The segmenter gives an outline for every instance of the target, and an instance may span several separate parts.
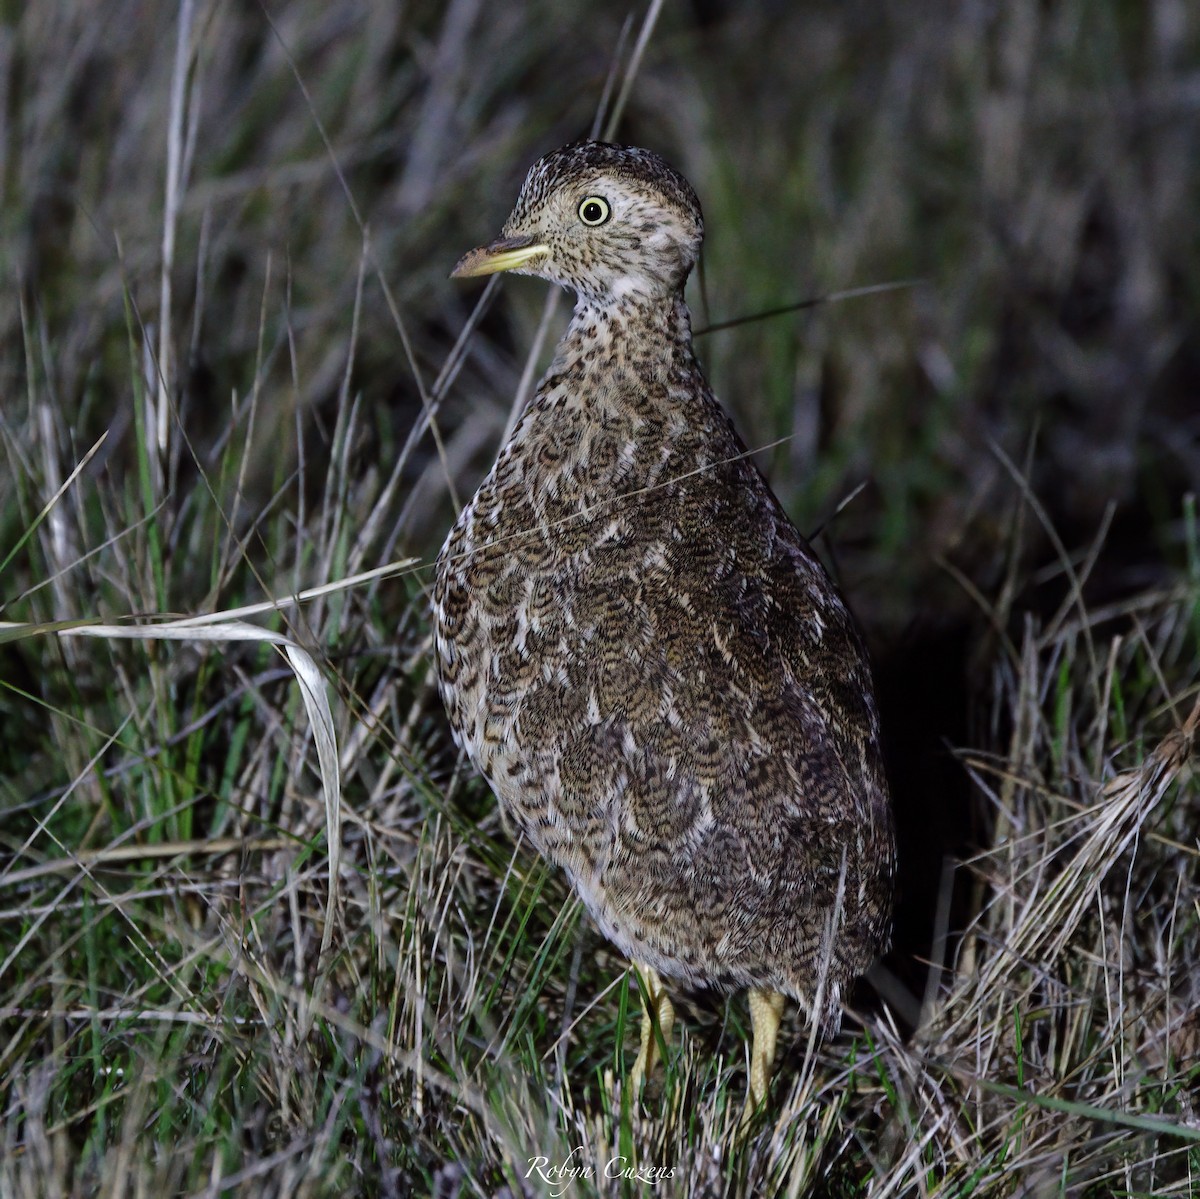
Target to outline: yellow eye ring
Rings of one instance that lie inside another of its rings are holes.
[[[595,227],[603,224],[611,218],[611,208],[609,204],[602,196],[589,196],[581,201],[577,210],[579,218],[586,226]]]

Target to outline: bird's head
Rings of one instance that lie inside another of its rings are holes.
[[[606,306],[630,298],[660,299],[680,291],[698,256],[704,228],[700,205],[691,185],[659,156],[647,150],[585,140],[547,154],[531,167],[513,210],[498,239],[463,256],[452,273],[457,278],[507,271],[538,276],[575,290],[580,297]]]

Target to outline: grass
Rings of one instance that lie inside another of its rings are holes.
[[[714,332],[699,343],[711,376],[801,527],[814,530],[868,632],[879,675],[903,855],[896,946],[855,995],[841,1036],[820,1046],[790,1013],[771,1108],[739,1143],[747,1017],[740,1004],[690,997],[658,1092],[640,1109],[619,1088],[635,1046],[636,987],[562,884],[504,830],[489,794],[454,755],[431,681],[426,589],[433,552],[493,455],[543,325],[544,290],[518,280],[477,300],[444,278],[455,257],[497,230],[529,161],[589,127],[614,61],[627,64],[644,19],[592,6],[406,5],[111,4],[5,8],[0,405],[0,894],[0,1195],[542,1195],[558,1180],[570,1195],[1098,1196],[1192,1194],[1200,1167],[1200,902],[1194,766],[1200,637],[1197,103],[1200,17],[1172,0],[962,6],[939,16],[855,2],[760,14],[751,7],[664,5],[637,68],[619,136],[663,150],[698,186],[709,227],[697,323],[714,323],[845,288],[918,278],[919,285]],[[321,665],[337,751],[317,752],[323,717],[297,683],[298,649]],[[171,616],[205,614],[213,624],[164,627]]]

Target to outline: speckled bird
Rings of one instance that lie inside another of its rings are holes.
[[[535,275],[574,291],[577,305],[553,361],[490,472],[455,524],[438,558],[434,594],[438,682],[455,738],[488,781],[509,819],[547,859],[560,867],[604,934],[639,970],[646,1013],[631,1082],[640,1083],[670,1036],[674,1013],[665,982],[748,991],[753,1028],[747,1111],[766,1096],[784,998],[791,996],[826,1033],[840,1022],[843,989],[887,946],[894,874],[893,830],[869,665],[857,626],[833,582],[748,455],[697,364],[684,288],[704,236],[700,205],[692,186],[657,154],[641,149],[585,140],[552,152],[533,165],[500,237],[463,257],[452,274],[462,278],[504,271]]]

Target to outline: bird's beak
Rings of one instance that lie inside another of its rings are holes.
[[[472,250],[463,256],[451,272],[451,278],[462,278],[480,276],[517,269],[534,259],[547,253],[549,248],[544,244],[536,242],[532,236],[500,238],[482,247]]]

